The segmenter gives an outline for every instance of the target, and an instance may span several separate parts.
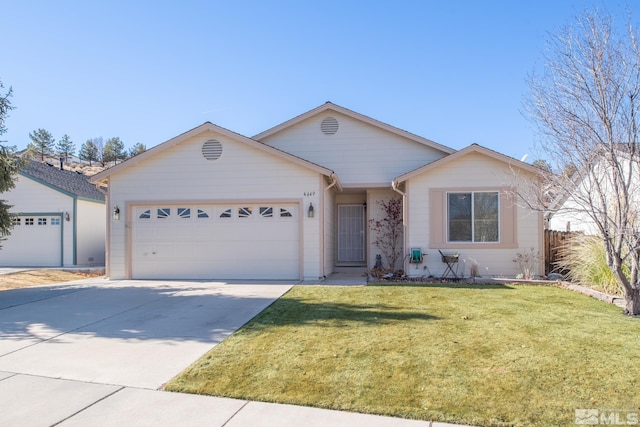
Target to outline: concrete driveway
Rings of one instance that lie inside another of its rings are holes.
[[[275,426],[400,427],[454,426],[449,424],[409,420],[304,407],[157,391],[161,386],[289,290],[293,284],[150,281],[109,281],[97,278],[64,285],[48,286],[0,292],[0,426],[83,426],[90,425],[113,426],[157,426],[268,427]]]
[[[233,284],[214,282],[140,281],[108,281],[102,278],[80,282],[76,285],[63,285],[21,289],[0,293],[0,371],[96,383],[152,389],[157,389],[257,314],[291,288],[292,284]]]

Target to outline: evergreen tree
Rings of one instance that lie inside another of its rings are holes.
[[[79,156],[80,160],[84,160],[89,162],[89,166],[91,166],[93,162],[98,160],[98,148],[92,139],[90,139],[83,143],[80,149]]]
[[[132,147],[130,148],[129,153],[129,157],[133,157],[146,151],[147,149],[145,145],[141,143],[137,143]]]
[[[56,148],[59,155],[64,158],[66,164],[68,162],[68,157],[74,154],[76,149],[75,145],[66,133],[58,142],[56,145]]]
[[[124,147],[124,143],[121,141],[119,137],[114,137],[107,140],[104,146],[104,163],[113,162],[117,164],[118,160],[122,160],[126,158],[126,152]]]
[[[13,148],[2,145],[0,139],[0,193],[3,193],[15,187],[15,179],[19,165],[15,157]],[[6,200],[0,200],[0,241],[5,240],[10,233],[13,226],[12,220],[12,216],[9,212],[11,205],[7,204]],[[0,93],[0,137],[6,132],[5,121],[9,111],[14,109],[9,99],[12,95],[12,89],[11,88],[4,94]],[[0,80],[0,90],[5,88]]]
[[[29,144],[29,148],[36,152],[40,157],[41,161],[44,161],[45,156],[49,156],[53,154],[53,150],[55,145],[55,140],[51,134],[44,129],[41,128],[37,130],[30,133],[29,136],[33,142]]]

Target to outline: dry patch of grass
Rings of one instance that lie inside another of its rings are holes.
[[[639,408],[640,348],[640,320],[622,316],[619,308],[567,290],[551,287],[488,285],[441,284],[420,286],[316,287],[300,286],[293,289],[168,384],[167,390],[320,407],[409,418],[488,426],[532,426],[573,425],[576,408]]]
[[[97,277],[101,275],[91,273],[71,271],[59,270],[39,269],[41,270],[35,270],[23,271],[4,275],[0,275],[0,290],[16,289],[33,286],[66,282],[84,279],[92,277]]]

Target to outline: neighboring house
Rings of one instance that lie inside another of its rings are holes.
[[[1,195],[12,207],[9,212],[15,214],[13,232],[1,243],[0,256],[0,267],[52,267],[105,265],[105,207],[104,194],[91,184],[87,176],[51,165],[34,161],[28,161],[18,174],[15,188]]]
[[[410,275],[424,275],[427,267],[436,276],[445,271],[438,250],[461,253],[460,270],[473,258],[479,263],[480,272],[515,276],[518,272],[513,260],[518,252],[542,247],[542,215],[517,206],[510,197],[514,171],[526,177],[535,175],[534,167],[476,145],[457,151],[331,103],[327,103],[251,138],[245,137],[208,122],[92,177],[92,181],[107,188],[109,216],[107,223],[107,274],[113,279],[272,279],[319,280],[341,267],[372,268],[379,250],[375,246],[368,220],[381,217],[380,201],[403,197],[405,213],[404,255],[417,246],[425,255],[420,264],[409,264],[405,255],[404,268]]]

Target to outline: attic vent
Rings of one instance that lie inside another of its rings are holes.
[[[202,154],[205,159],[210,160],[215,160],[219,159],[222,154],[222,145],[220,141],[214,139],[210,139],[205,142],[202,147]]]
[[[321,131],[326,135],[332,135],[336,133],[337,133],[339,125],[337,120],[333,117],[328,117],[324,119],[323,119],[321,123]]]

